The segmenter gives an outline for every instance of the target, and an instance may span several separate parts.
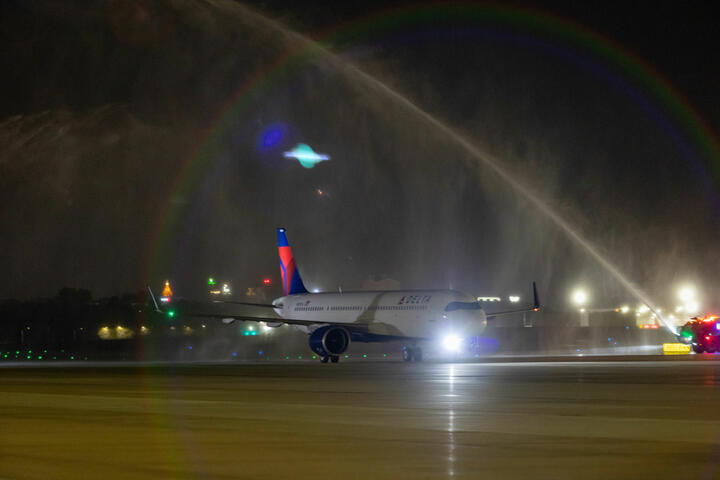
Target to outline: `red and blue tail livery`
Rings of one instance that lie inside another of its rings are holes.
[[[299,271],[296,266],[294,258],[284,228],[277,228],[278,243],[278,247],[284,295],[308,293],[301,279]]]

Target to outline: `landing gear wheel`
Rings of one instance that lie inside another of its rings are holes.
[[[411,362],[413,358],[413,350],[409,347],[404,347],[402,353],[403,360],[406,362]]]
[[[323,363],[328,363],[329,357],[327,356],[321,356],[320,358],[320,362]]]
[[[693,350],[696,354],[700,354],[704,352],[703,346],[698,344],[694,344],[692,348],[693,348]]]
[[[420,348],[417,348],[413,349],[413,361],[418,362],[422,362],[423,358],[422,350]]]
[[[335,355],[334,355],[330,357],[333,364],[334,363],[338,363],[339,361],[339,356]]]

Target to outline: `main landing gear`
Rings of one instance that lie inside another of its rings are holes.
[[[406,362],[411,362],[413,361],[418,362],[422,362],[422,350],[418,347],[404,346],[402,352],[403,360]]]
[[[337,355],[330,355],[328,356],[321,356],[320,358],[320,362],[323,363],[328,363],[329,360],[333,363],[338,363],[339,361],[339,356]]]

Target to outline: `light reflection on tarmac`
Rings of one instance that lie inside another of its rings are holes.
[[[0,368],[0,478],[482,478],[495,479],[720,478],[716,465],[720,458],[720,361],[685,361],[546,362],[437,364],[369,363],[242,365],[86,365],[82,368]]]

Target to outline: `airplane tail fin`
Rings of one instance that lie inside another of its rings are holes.
[[[301,279],[299,271],[296,266],[292,252],[284,228],[277,229],[279,255],[283,288],[284,295],[288,295],[304,293],[308,293]]]

